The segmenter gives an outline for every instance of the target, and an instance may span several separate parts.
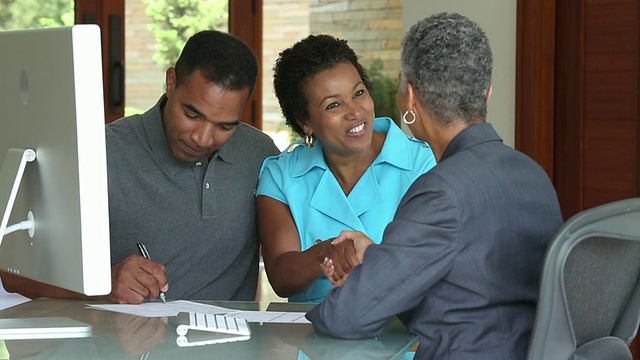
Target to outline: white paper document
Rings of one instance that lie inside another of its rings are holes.
[[[30,301],[30,299],[17,294],[10,294],[12,293],[6,294],[0,294],[0,310],[4,309]]]
[[[91,308],[111,311],[146,317],[165,317],[176,316],[180,312],[189,312],[213,314],[225,314],[235,310],[217,306],[182,300],[177,301],[159,302],[148,302],[140,304],[91,304],[87,306]]]
[[[160,302],[159,301],[142,303],[143,304],[88,304],[89,308],[104,310],[146,317],[165,317],[176,316],[180,312],[188,312],[208,314],[224,314],[229,317],[233,317],[247,320],[249,322],[272,323],[310,323],[305,317],[305,312],[287,312],[265,311],[243,311],[189,301],[183,300]]]
[[[236,311],[225,314],[229,317],[244,319],[248,322],[273,323],[305,323],[310,324],[310,321],[305,318],[305,312],[286,312],[264,311]]]
[[[8,293],[4,288],[0,280],[0,310],[4,309],[26,302],[32,300],[16,293]]]

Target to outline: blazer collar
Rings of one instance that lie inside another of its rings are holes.
[[[445,150],[439,162],[443,161],[449,157],[468,148],[485,142],[496,141],[502,142],[502,140],[496,132],[490,123],[481,123],[472,125],[463,130],[453,138]]]

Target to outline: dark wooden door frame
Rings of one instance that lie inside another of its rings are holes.
[[[263,0],[229,0],[229,32],[244,40],[254,51],[258,58],[259,68],[260,68],[255,88],[252,95],[248,101],[243,114],[243,121],[259,129],[263,128],[262,127],[262,31],[263,23],[262,19],[263,9]]]
[[[103,60],[103,80],[104,86],[105,122],[111,122],[123,116],[124,112],[124,101],[125,97],[124,90],[124,0],[75,0],[75,19],[77,24],[97,24],[101,28]]]
[[[552,179],[554,175],[553,156],[554,130],[553,122],[554,110],[555,35],[555,0],[530,1],[522,0],[517,3],[516,87],[516,104],[515,147],[528,155],[538,162]]]
[[[556,90],[561,89],[563,96],[580,96],[579,69],[569,67],[580,62],[575,59],[569,60],[566,56],[580,56],[580,44],[573,41],[562,41],[575,48],[563,50],[563,62],[556,62],[556,46],[557,36],[576,37],[574,32],[579,30],[580,18],[575,9],[581,9],[580,0],[564,0],[558,3],[554,0],[542,0],[534,1],[520,0],[517,7],[516,82],[516,102],[515,147],[538,162],[548,174],[557,190],[565,219],[581,211],[581,195],[578,184],[582,181],[580,149],[581,127],[579,119],[580,109],[576,107],[579,101],[562,101],[561,107],[556,100]],[[557,14],[571,23],[563,22],[563,32],[556,33]],[[564,11],[574,11],[570,16],[564,16]],[[561,71],[563,76],[557,77],[557,71]],[[572,179],[571,183],[562,179]]]

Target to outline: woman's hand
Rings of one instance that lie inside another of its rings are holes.
[[[345,281],[348,276],[348,272],[342,276],[338,276],[338,275],[331,259],[326,256],[322,264],[321,262],[321,267],[325,275],[331,282],[335,286],[341,286]]]
[[[345,231],[341,232],[339,236],[334,239],[331,243],[329,254],[324,260],[321,267],[326,277],[336,286],[340,286],[345,282],[349,272],[363,261],[364,253],[367,247],[374,242],[361,232],[355,231]]]

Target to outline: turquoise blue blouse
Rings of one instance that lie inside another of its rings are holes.
[[[261,168],[257,195],[268,196],[289,206],[301,240],[301,250],[304,251],[314,245],[316,239],[326,240],[335,237],[343,230],[356,230],[364,233],[377,243],[381,241],[384,229],[393,218],[400,200],[414,180],[434,166],[436,161],[430,147],[426,143],[409,137],[389,118],[376,118],[374,122],[374,131],[388,134],[378,156],[365,172],[347,197],[325,162],[321,143],[317,141],[314,147],[309,148],[301,142],[295,142],[279,155],[266,158]],[[316,303],[322,301],[332,285],[324,275],[303,293],[289,297],[289,302],[309,302]]]

